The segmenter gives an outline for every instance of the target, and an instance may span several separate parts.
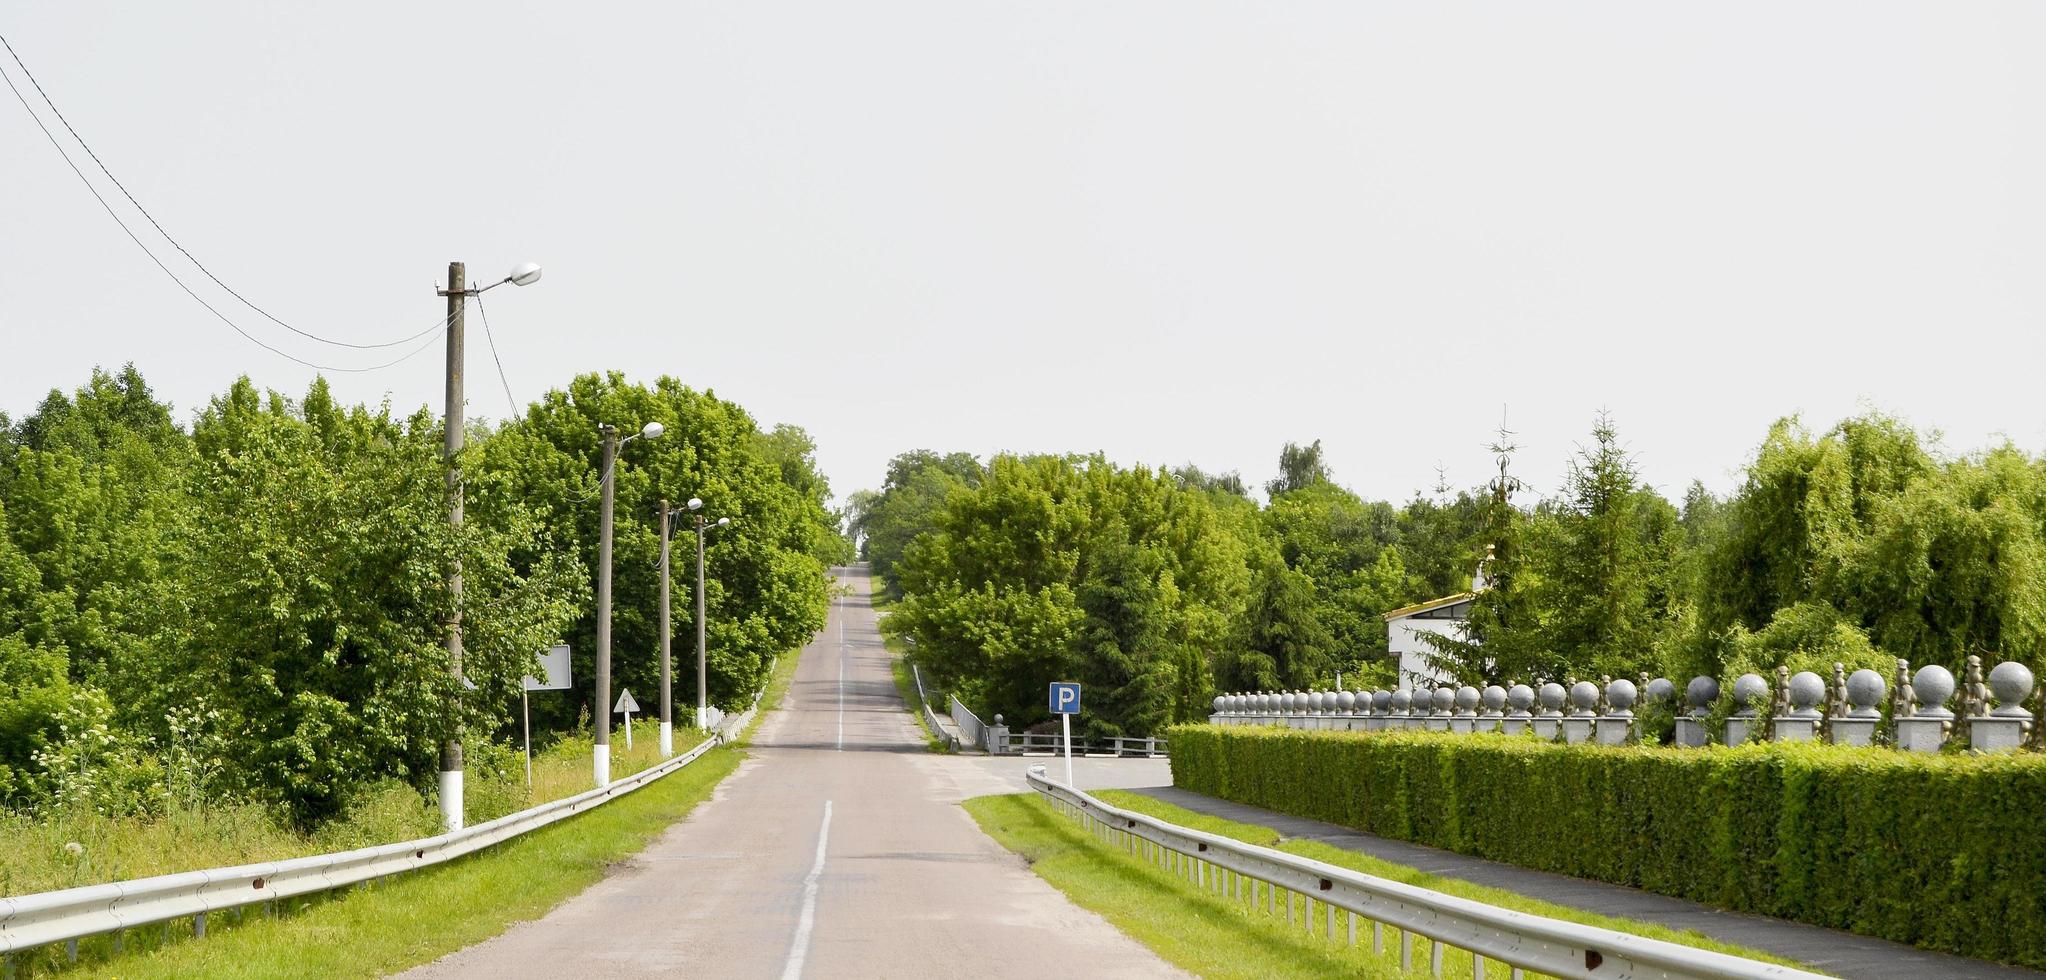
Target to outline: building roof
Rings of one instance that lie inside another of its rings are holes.
[[[1475,598],[1475,592],[1464,592],[1399,608],[1383,614],[1382,618],[1389,623],[1395,620],[1409,617],[1436,609],[1466,601]]]

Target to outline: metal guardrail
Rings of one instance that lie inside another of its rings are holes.
[[[1660,978],[1664,980],[1822,980],[1819,974],[1630,934],[1503,909],[1180,826],[1105,803],[1070,786],[1050,780],[1039,765],[1027,773],[1028,784],[1064,812],[1077,818],[1094,836],[1172,870],[1198,888],[1276,912],[1281,892],[1290,923],[1297,899],[1306,903],[1300,920],[1311,933],[1316,926],[1316,902],[1327,912],[1323,936],[1336,942],[1338,909],[1348,913],[1347,942],[1356,945],[1358,919],[1370,923],[1374,950],[1383,954],[1386,926],[1399,932],[1401,970],[1413,971],[1413,936],[1431,939],[1431,974],[1441,977],[1445,947],[1473,953],[1475,980],[1484,980],[1486,959],[1506,965],[1515,980],[1528,971],[1561,978]]]
[[[744,713],[727,717],[712,737],[682,754],[607,785],[457,831],[423,839],[279,861],[192,871],[12,897],[0,897],[0,954],[8,954],[65,941],[74,959],[79,938],[192,917],[196,936],[204,937],[206,914],[340,888],[443,863],[584,812],[643,787],[689,764],[717,745],[737,739],[755,715],[763,690]]]

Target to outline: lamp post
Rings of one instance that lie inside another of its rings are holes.
[[[616,461],[619,450],[634,439],[656,439],[664,433],[664,426],[658,422],[649,422],[637,433],[619,441],[616,427],[608,424],[599,425],[603,440],[599,558],[596,681],[596,695],[593,758],[593,774],[597,788],[607,786],[610,780],[610,767],[611,607],[613,512]]]
[[[542,271],[537,263],[527,262],[517,265],[506,278],[479,288],[467,287],[464,262],[450,262],[447,288],[436,293],[447,298],[444,442],[450,525],[458,530],[463,522],[463,491],[458,458],[464,444],[465,299],[506,283],[524,286],[540,280]],[[458,694],[451,694],[447,710],[449,733],[442,745],[438,788],[444,828],[449,831],[461,830],[464,824],[464,762],[460,736]],[[447,587],[451,600],[446,640],[451,673],[461,686],[473,689],[462,672],[463,648],[461,601],[464,583],[458,558],[447,575]]]
[[[713,523],[700,513],[702,502],[699,498],[692,498],[686,506],[689,511],[694,512],[694,525],[697,547],[696,586],[697,690],[696,722],[699,729],[708,729],[706,634],[705,555],[705,539],[709,530],[729,525],[731,517],[720,517]]]

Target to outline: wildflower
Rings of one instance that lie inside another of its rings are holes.
[[[75,858],[81,857],[84,851],[83,845],[76,841],[71,841],[64,844],[64,850],[70,857]]]

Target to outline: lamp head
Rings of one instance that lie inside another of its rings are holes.
[[[700,510],[703,505],[703,501],[699,498],[692,497],[687,502],[686,506],[688,510],[693,511]]]
[[[542,275],[541,265],[529,261],[520,263],[511,270],[508,280],[516,285],[525,286],[538,281]]]
[[[730,524],[732,520],[728,517],[720,517],[716,523],[717,526],[722,527]]]
[[[647,439],[657,439],[661,437],[665,431],[665,427],[659,421],[653,421],[645,424],[640,433],[641,437]]]

